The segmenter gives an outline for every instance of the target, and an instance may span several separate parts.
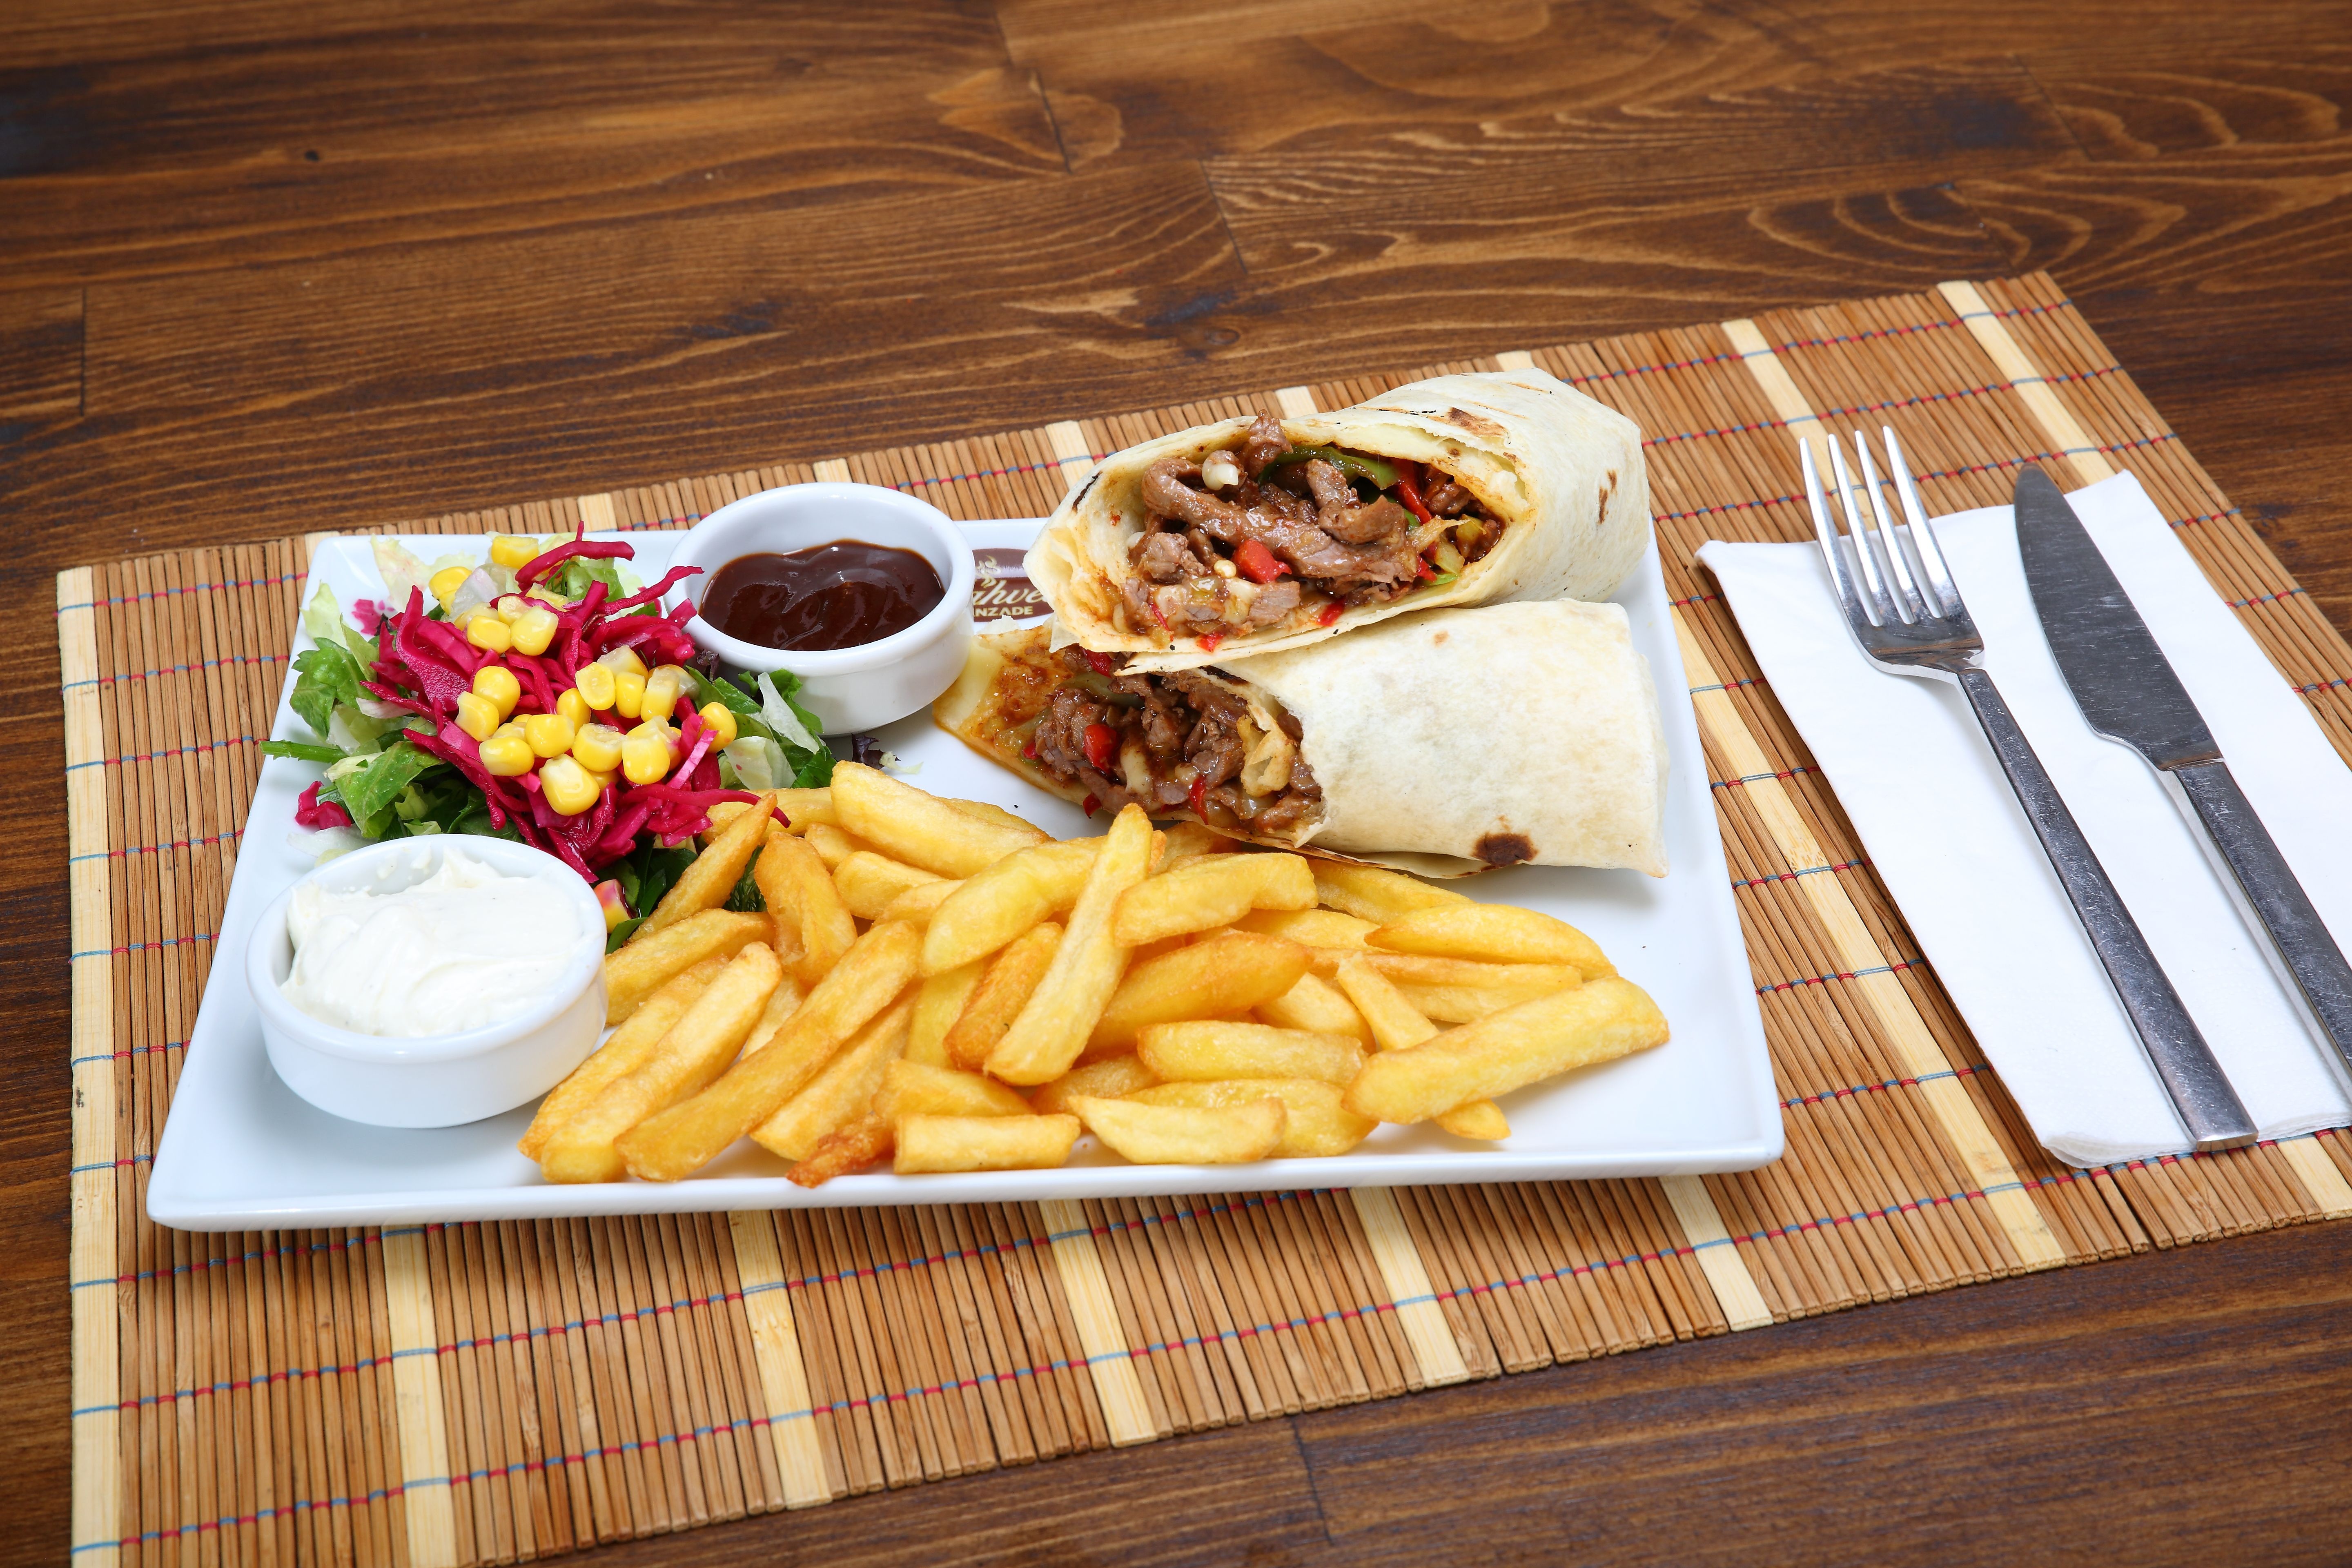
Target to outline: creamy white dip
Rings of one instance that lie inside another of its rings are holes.
[[[513,1017],[542,1001],[584,943],[602,937],[584,929],[577,905],[546,879],[500,873],[452,844],[442,847],[440,866],[431,876],[404,888],[332,892],[314,879],[297,886],[289,901],[288,923],[295,957],[281,992],[299,1010],[331,1026],[382,1037],[419,1037],[469,1030]],[[400,872],[389,862],[383,878],[389,884]]]

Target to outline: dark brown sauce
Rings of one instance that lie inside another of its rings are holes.
[[[912,626],[940,602],[946,592],[938,573],[922,555],[908,550],[841,540],[788,553],[765,552],[741,556],[719,568],[701,601],[700,616],[727,635],[761,647],[793,650],[839,649],[875,642]]]

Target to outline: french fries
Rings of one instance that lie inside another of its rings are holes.
[[[1313,866],[1318,904],[1380,925],[1419,910],[1472,902],[1466,897],[1402,873],[1354,863],[1318,859]]]
[[[1017,1085],[1041,1084],[1065,1073],[1080,1055],[1118,983],[1128,953],[1116,941],[1111,927],[1118,899],[1148,873],[1157,837],[1142,809],[1129,804],[1118,815],[1075,905],[1065,936],[1036,991],[987,1059],[987,1069],[995,1077]]]
[[[964,879],[935,911],[926,933],[921,972],[928,976],[961,966],[999,950],[1043,920],[1066,915],[1073,908],[1100,850],[1103,839],[1043,843],[1013,853]]]
[[[1291,942],[1231,931],[1136,964],[1121,982],[1095,1023],[1087,1044],[1091,1051],[1108,1051],[1127,1047],[1148,1025],[1241,1013],[1289,993],[1307,969],[1309,951]]]
[[[1296,910],[1256,910],[1234,922],[1238,930],[1276,936],[1318,948],[1360,950],[1366,947],[1369,934],[1379,928],[1370,921],[1324,908]]]
[[[751,1131],[752,1140],[775,1153],[796,1162],[813,1153],[820,1139],[856,1120],[875,1099],[888,1068],[897,1066],[906,1043],[914,1005],[912,998],[905,998],[874,1017],[780,1109]]]
[[[551,1131],[579,1114],[608,1084],[644,1063],[680,1016],[724,965],[727,960],[715,956],[700,961],[665,984],[584,1062],[544,1098],[518,1147],[524,1155],[536,1161]]]
[[[1472,1100],[1495,1096],[1536,1081],[1663,1044],[1668,1037],[1667,1023],[1646,992],[1612,976],[1515,1005],[1408,1049],[1382,1053],[1368,1062],[1342,1097],[1348,1109],[1380,1121],[1408,1122],[1427,1120]]]
[[[1510,964],[1561,964],[1573,966],[1589,979],[1612,974],[1614,969],[1591,937],[1566,922],[1537,911],[1507,906],[1472,903],[1465,906],[1435,906],[1406,914],[1367,933],[1367,945],[1383,951]]]
[[[856,920],[878,920],[895,899],[922,884],[945,880],[932,873],[892,860],[867,849],[851,853],[833,870],[834,880],[844,905]]]
[[[965,1009],[971,994],[985,973],[986,962],[976,960],[961,967],[926,977],[920,985],[905,1059],[931,1066],[948,1067],[952,1065],[944,1047],[947,1035]]]
[[[724,905],[761,846],[773,798],[771,791],[735,818],[694,858],[640,926],[638,934],[654,934],[689,916]]]
[[[1087,1063],[1033,1090],[1028,1100],[1031,1109],[1041,1115],[1066,1111],[1070,1099],[1079,1096],[1112,1099],[1128,1097],[1160,1081],[1136,1055],[1126,1054]]]
[[[574,1114],[550,1127],[541,1144],[539,1159],[544,1177],[554,1184],[617,1181],[626,1166],[617,1141],[699,1089],[724,1072],[783,976],[772,949],[757,942],[746,944],[691,1002],[640,1064],[611,1080]]]
[[[1309,949],[1312,967],[1319,976],[1335,977],[1342,964],[1351,961],[1363,963],[1394,984],[1417,1010],[1432,1018],[1452,1022],[1472,1021],[1510,1005],[1581,984],[1582,972],[1570,965],[1485,963],[1475,961],[1391,952],[1369,949],[1355,952],[1328,949]]]
[[[1050,836],[1013,812],[992,803],[942,796],[944,804],[982,822],[1006,827],[1026,836],[1032,843],[1050,842]]]
[[[646,1180],[675,1181],[697,1169],[769,1117],[825,1064],[841,1046],[890,1003],[912,978],[920,937],[903,922],[884,922],[859,938],[763,1050],[742,1058],[694,1097],[649,1117],[620,1138],[616,1144],[631,1173]]]
[[[961,881],[936,879],[911,886],[884,908],[877,919],[906,921],[924,929],[939,907],[961,886]]]
[[[1174,935],[1203,931],[1229,924],[1255,910],[1309,910],[1317,901],[1314,878],[1304,857],[1286,854],[1266,853],[1228,857],[1196,857],[1129,889],[1119,900],[1114,917],[1114,937],[1121,945],[1134,948]]]
[[[798,956],[792,961],[792,973],[802,987],[818,984],[855,942],[856,934],[853,917],[842,902],[829,869],[804,838],[781,833],[770,835],[754,867],[754,879],[778,928],[789,921],[796,931]]]
[[[1245,1078],[1305,1078],[1344,1087],[1353,1079],[1366,1060],[1360,1043],[1351,1036],[1318,1034],[1256,1024],[1210,1020],[1150,1025],[1139,1031],[1137,1054],[1142,1065],[1161,1079],[1171,1081],[1208,1081]]]
[[[740,1054],[749,1055],[757,1052],[770,1043],[782,1026],[804,1001],[804,992],[787,970],[783,974],[745,1041]]]
[[[1244,1105],[1270,1097],[1284,1101],[1286,1112],[1285,1130],[1270,1158],[1328,1157],[1349,1152],[1379,1124],[1345,1108],[1339,1085],[1306,1079],[1247,1079],[1201,1082],[1172,1082],[1135,1090],[1123,1097],[1139,1104],[1210,1109]]]
[[[876,1113],[894,1121],[908,1115],[973,1116],[1028,1116],[1033,1107],[1012,1089],[979,1073],[928,1066],[901,1059],[888,1063],[872,1100]]]
[[[861,851],[873,851],[873,847],[856,838],[836,826],[828,824],[812,824],[802,837],[815,850],[830,874],[851,856]]]
[[[1368,962],[1358,957],[1340,964],[1337,983],[1367,1023],[1380,1049],[1386,1051],[1411,1049],[1438,1036],[1439,1028]],[[1444,1130],[1457,1136],[1494,1142],[1508,1135],[1507,1121],[1491,1100],[1481,1098],[1457,1106],[1435,1118]]]
[[[1255,1005],[1253,1010],[1262,1021],[1279,1026],[1326,1034],[1350,1035],[1368,1046],[1374,1040],[1365,1022],[1349,999],[1329,983],[1312,973],[1304,973],[1287,993]]]
[[[1272,1095],[1241,1104],[1207,1107],[1160,1105],[1081,1096],[1072,1099],[1072,1110],[1090,1131],[1123,1158],[1139,1164],[1211,1164],[1248,1163],[1269,1157],[1280,1143],[1288,1119],[1285,1100]]]
[[[1241,847],[1236,842],[1199,823],[1186,821],[1173,824],[1164,829],[1165,849],[1160,869],[1171,868],[1181,862],[1201,855],[1234,852]]]
[[[772,792],[774,808],[783,813],[788,822],[772,824],[780,830],[800,833],[817,822],[837,826],[832,809],[830,788],[821,787],[811,789],[782,788]],[[713,837],[739,815],[751,808],[744,803],[728,802],[712,805],[708,812],[714,829],[707,837]]]
[[[651,937],[645,937],[641,927],[637,938],[605,958],[604,968],[607,996],[606,1024],[615,1026],[626,1020],[653,993],[676,975],[709,957],[730,957],[751,942],[766,942],[774,929],[768,915],[710,910],[681,920]]]
[[[843,829],[889,857],[946,878],[969,878],[1002,858],[1038,843],[1044,835],[1028,825],[1006,823],[976,816],[877,771],[852,762],[835,765],[831,784],[833,806]]]
[[[916,1114],[898,1122],[894,1171],[898,1174],[1051,1168],[1065,1164],[1082,1128],[1078,1117],[1066,1114],[1018,1117],[961,1117]]]
[[[996,955],[942,1043],[949,1064],[967,1071],[980,1071],[1029,1002],[1054,962],[1064,937],[1064,929],[1049,921],[1036,925]]]
[[[892,1124],[870,1114],[820,1139],[815,1148],[786,1172],[786,1178],[804,1187],[814,1189],[836,1175],[855,1173],[892,1152],[896,1136]]]

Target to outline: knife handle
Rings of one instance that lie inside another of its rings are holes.
[[[2293,994],[2300,995],[2317,1031],[2352,1070],[2352,968],[2223,761],[2217,761],[2179,768],[2162,775],[2176,785],[2229,872],[2243,912],[2249,910],[2270,940],[2271,956]]]
[[[2255,1141],[2256,1129],[2087,841],[1991,679],[1981,668],[1963,668],[1957,677],[2153,1064],[2198,1151],[2243,1146]]]

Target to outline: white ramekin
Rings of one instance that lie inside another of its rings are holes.
[[[558,858],[520,842],[477,836],[434,836],[380,841],[331,861],[299,879],[337,891],[399,889],[424,879],[439,868],[443,846],[453,844],[502,874],[538,877],[562,889],[576,906],[582,934],[580,950],[555,985],[523,1012],[490,1026],[447,1035],[394,1038],[362,1034],[326,1024],[296,1007],[279,989],[292,968],[292,944],[286,920],[291,888],[266,909],[249,943],[247,969],[268,1058],[282,1080],[302,1099],[334,1115],[371,1125],[420,1128],[460,1125],[512,1110],[553,1088],[596,1047],[606,1015],[602,910],[593,889]]]
[[[686,628],[698,647],[716,654],[729,669],[746,672],[792,671],[804,681],[798,700],[818,715],[824,734],[874,730],[924,708],[949,688],[961,672],[973,634],[971,602],[975,573],[973,552],[958,526],[934,506],[893,489],[847,482],[820,482],[771,489],[725,505],[693,525],[672,556],[672,565],[699,565],[703,574],[681,582],[667,601],[699,604],[713,574],[740,555],[790,552],[845,540],[913,551],[930,562],[946,588],[941,603],[911,627],[872,643],[835,650],[778,650],[734,639],[698,615]]]

